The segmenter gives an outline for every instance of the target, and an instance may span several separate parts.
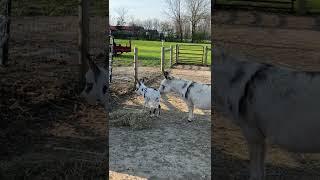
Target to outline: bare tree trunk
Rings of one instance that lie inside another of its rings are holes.
[[[179,26],[180,30],[180,42],[183,42],[183,35],[182,24],[181,22]]]
[[[187,9],[188,15],[190,18],[189,20],[191,24],[192,28],[191,27],[192,42],[194,42],[195,38],[196,28],[199,23],[203,18],[204,20],[206,16],[209,12],[208,5],[209,5],[209,1],[207,0],[188,0],[186,1],[187,5]]]
[[[193,24],[191,30],[191,42],[194,43],[195,36],[196,28],[195,24]]]
[[[183,27],[182,16],[182,1],[180,0],[166,0],[167,8],[168,6],[168,11],[166,11],[166,13],[173,21],[175,23],[176,33],[181,42],[183,41],[183,30],[182,25]]]

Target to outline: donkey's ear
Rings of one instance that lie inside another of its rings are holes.
[[[138,84],[140,87],[140,83],[141,84],[139,79],[135,78],[135,80]]]

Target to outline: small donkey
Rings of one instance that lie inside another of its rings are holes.
[[[108,79],[108,75],[107,70],[102,67],[97,66],[94,62],[89,55],[87,57],[89,68],[85,76],[86,80],[86,84],[85,87],[80,96],[85,98],[88,103],[92,105],[100,104],[103,105],[105,110],[107,110],[107,99]]]
[[[233,55],[225,52],[224,48],[214,49],[215,60],[213,64],[214,81],[215,85],[213,89],[215,109],[221,114],[226,116],[241,128],[243,134],[247,142],[250,160],[250,180],[265,180],[265,168],[266,142],[277,145],[291,152],[310,153],[320,153],[320,141],[316,138],[320,136],[320,72],[312,72],[300,71],[268,64],[253,62],[249,58],[240,56],[239,54]]]
[[[165,71],[164,74],[165,79],[163,79],[159,88],[160,92],[163,93],[174,92],[180,95],[186,103],[188,105],[188,109],[189,113],[188,120],[190,122],[192,121],[194,117],[193,113],[194,107],[207,110],[211,109],[211,85],[203,84],[195,82],[188,80],[180,79],[169,75],[169,72]]]
[[[159,90],[145,86],[144,81],[144,79],[140,80],[135,80],[137,81],[136,88],[135,92],[139,95],[143,95],[144,99],[144,107],[149,107],[150,109],[149,111],[152,116],[155,115],[157,108],[158,110],[158,115],[160,115],[160,108],[161,110],[160,101],[160,94]],[[153,115],[152,113],[153,110]]]

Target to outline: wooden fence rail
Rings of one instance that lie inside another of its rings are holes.
[[[5,8],[1,8],[0,13],[0,65],[7,65],[9,55],[9,47],[10,31],[10,27],[11,9],[11,0],[0,0],[0,7],[4,7]]]
[[[208,65],[208,46],[201,45],[197,44],[192,45],[190,44],[176,44],[176,63],[174,64],[184,64],[203,65]]]

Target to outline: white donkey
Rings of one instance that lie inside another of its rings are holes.
[[[135,92],[139,95],[142,95],[144,99],[144,107],[148,107],[150,110],[150,114],[155,115],[157,109],[158,111],[158,115],[160,115],[161,106],[160,104],[160,100],[161,98],[159,90],[157,89],[147,87],[144,83],[144,79],[140,80],[135,80],[137,81],[136,88]]]
[[[163,79],[159,88],[160,92],[163,93],[174,92],[181,96],[182,98],[186,103],[188,107],[189,114],[188,117],[188,121],[190,122],[193,120],[194,116],[193,112],[195,107],[196,108],[207,110],[211,109],[211,85],[204,84],[195,82],[194,81],[186,80],[174,77],[169,75],[170,74],[166,71],[165,70],[164,75],[165,79]]]
[[[235,57],[225,53],[222,49],[215,49],[213,53],[215,56],[213,63],[213,80],[215,85],[213,89],[214,101],[214,106],[217,111],[230,117],[241,129],[248,144],[250,159],[250,180],[261,180],[265,179],[265,174],[264,165],[266,149],[266,140],[278,145],[292,152],[309,153],[320,152],[320,140],[316,137],[320,137],[320,72],[311,72],[297,71],[282,67],[277,67],[272,65],[259,63],[240,61],[239,56]]]
[[[100,104],[103,105],[105,110],[107,110],[107,101],[108,81],[108,75],[107,70],[102,67],[96,65],[89,55],[87,57],[89,68],[85,76],[86,80],[86,84],[85,87],[80,96],[85,98],[88,103],[92,105]]]

